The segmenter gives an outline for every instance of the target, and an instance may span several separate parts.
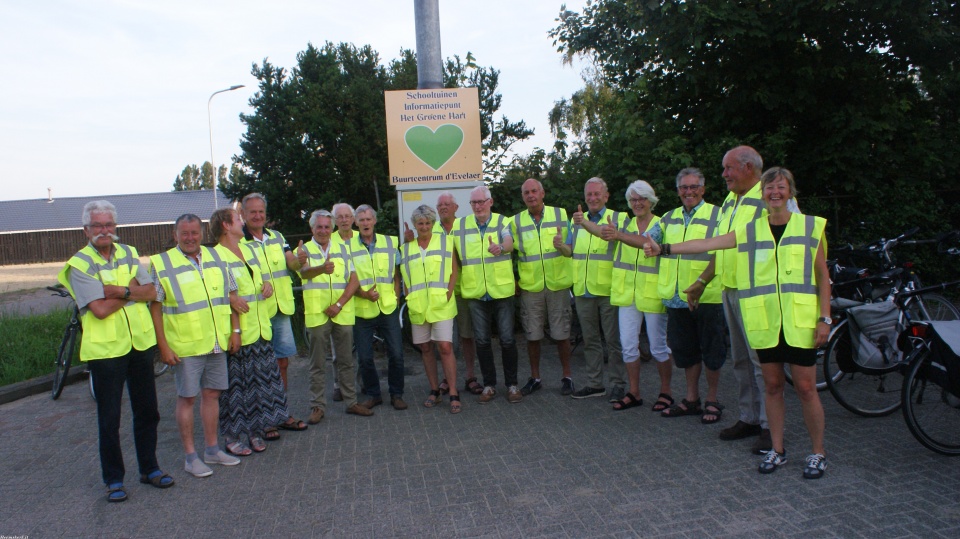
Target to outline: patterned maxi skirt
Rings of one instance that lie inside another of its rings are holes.
[[[219,434],[236,439],[242,434],[259,435],[267,428],[276,426],[286,421],[289,416],[287,409],[286,395],[271,342],[261,339],[253,344],[241,347],[237,354],[227,356],[229,383],[228,390],[221,392],[219,399]]]

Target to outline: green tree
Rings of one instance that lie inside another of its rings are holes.
[[[416,58],[412,51],[402,49],[398,58],[384,64],[371,46],[357,47],[348,43],[335,44],[327,42],[321,49],[310,45],[297,56],[297,65],[289,71],[266,60],[260,65],[254,65],[252,72],[259,82],[259,90],[250,101],[255,113],[240,116],[247,128],[240,145],[242,153],[233,159],[242,170],[224,190],[230,197],[239,198],[252,191],[262,192],[269,200],[269,211],[278,228],[291,234],[307,232],[302,217],[317,208],[329,208],[337,202],[380,204],[382,211],[378,221],[382,230],[396,232],[396,191],[389,183],[383,91],[415,88],[417,83]],[[502,162],[502,148],[532,133],[520,122],[513,123],[504,117],[498,122],[492,121],[502,99],[496,91],[498,72],[490,68],[478,68],[469,54],[465,63],[456,57],[448,63],[445,83],[448,87],[476,84],[481,96],[481,110],[484,120],[483,142],[488,161]],[[489,178],[495,178],[499,169],[495,166],[488,171]]]
[[[213,166],[209,161],[205,161],[202,165],[198,166],[193,164],[187,165],[174,181],[174,191],[179,191],[209,189],[212,187]],[[225,190],[225,187],[242,175],[242,171],[234,164],[229,171],[226,165],[221,165],[218,169],[217,177],[218,179],[217,183],[220,190]]]
[[[567,142],[566,170],[586,163],[621,187],[632,176],[658,178],[671,189],[673,175],[682,166],[700,166],[708,176],[708,198],[717,201],[725,192],[719,179],[719,165],[723,152],[735,144],[751,144],[761,152],[767,165],[784,165],[797,175],[804,210],[831,218],[833,233],[846,235],[856,221],[872,221],[879,225],[865,230],[864,237],[895,232],[911,223],[923,223],[930,234],[960,220],[958,191],[946,177],[946,164],[960,157],[958,117],[960,77],[955,59],[960,55],[960,8],[955,1],[854,0],[824,2],[820,0],[668,1],[599,1],[588,3],[581,14],[563,10],[552,33],[560,53],[587,57],[597,67],[597,82],[613,94],[594,123],[579,121],[585,112],[562,102],[557,111],[558,126],[573,134],[583,124],[585,139],[578,144]]]

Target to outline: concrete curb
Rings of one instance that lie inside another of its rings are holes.
[[[50,374],[9,385],[0,387],[0,404],[5,404],[30,396],[51,391],[54,375]],[[66,385],[70,385],[82,380],[86,380],[86,370],[80,366],[72,366],[65,382]]]

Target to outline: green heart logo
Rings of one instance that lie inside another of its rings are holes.
[[[405,143],[412,153],[436,172],[455,155],[463,143],[464,133],[459,126],[451,124],[445,124],[438,127],[435,131],[423,125],[417,125],[408,129],[404,136]]]

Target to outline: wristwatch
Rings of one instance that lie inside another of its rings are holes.
[[[342,310],[342,306],[340,302],[338,300],[335,304],[338,308]]]
[[[130,288],[128,287],[129,286],[125,287],[125,290],[124,294],[123,299],[129,299],[131,292]]]
[[[237,328],[235,329],[233,329],[232,332],[236,334],[241,334],[241,329]]]
[[[831,317],[827,316],[828,317],[820,317],[818,318],[818,322],[822,322],[828,325],[832,325],[833,321]]]

